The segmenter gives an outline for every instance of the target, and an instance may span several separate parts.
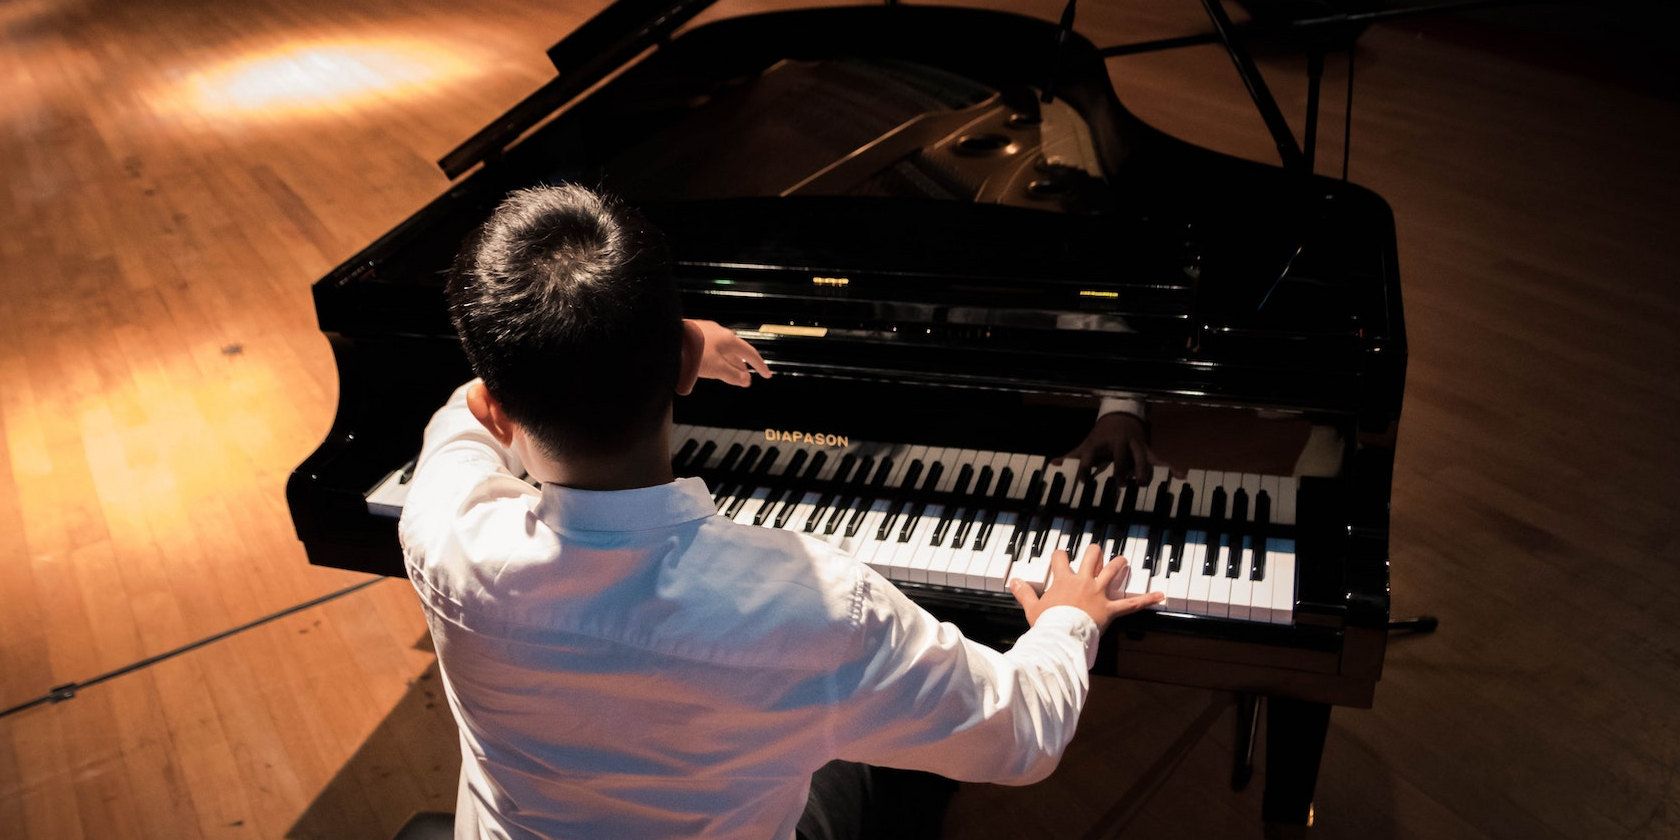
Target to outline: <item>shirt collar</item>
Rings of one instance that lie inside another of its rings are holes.
[[[625,490],[603,491],[578,489],[544,483],[535,511],[540,519],[556,530],[609,531],[638,531],[669,527],[716,514],[717,508],[702,478],[687,477],[662,485]]]

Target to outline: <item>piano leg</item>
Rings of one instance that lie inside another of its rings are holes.
[[[1267,697],[1266,702],[1266,773],[1262,815],[1270,833],[1293,834],[1289,829],[1303,829],[1312,824],[1313,815],[1312,802],[1329,721],[1330,705],[1280,697]]]
[[[1236,696],[1235,720],[1236,724],[1236,734],[1231,781],[1232,790],[1240,792],[1246,788],[1252,777],[1254,755],[1261,705],[1259,696],[1248,692],[1238,692]]]

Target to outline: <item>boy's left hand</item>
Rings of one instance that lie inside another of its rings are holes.
[[[745,387],[751,384],[751,373],[756,371],[761,377],[770,378],[772,372],[758,351],[731,330],[712,321],[684,319],[685,329],[697,330],[703,339],[703,350],[698,374],[700,378],[716,379],[740,387]]]

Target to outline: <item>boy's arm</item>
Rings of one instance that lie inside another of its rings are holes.
[[[1052,583],[1041,597],[1022,586],[1015,591],[1032,626],[1006,654],[966,639],[954,625],[937,621],[874,571],[864,568],[860,610],[863,650],[836,675],[843,695],[837,706],[833,733],[838,757],[873,764],[935,772],[958,780],[1026,784],[1042,779],[1054,769],[1073,733],[1088,690],[1101,629],[1112,619],[1159,601],[1159,593],[1121,598],[1109,597],[1126,568],[1123,557],[1104,564],[1098,552],[1088,551],[1078,572],[1072,569],[1065,551],[1054,555]]]
[[[513,484],[508,487],[513,490],[524,483],[516,478],[524,473],[524,467],[516,454],[496,440],[471,412],[466,403],[466,390],[477,380],[460,385],[433,416],[426,427],[399,525],[399,532],[406,549],[423,544],[426,531],[434,525],[451,522],[466,493],[481,487],[486,479],[496,475],[505,475]]]

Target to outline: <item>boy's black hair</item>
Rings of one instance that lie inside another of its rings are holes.
[[[506,412],[552,455],[605,452],[624,447],[658,426],[671,402],[680,366],[681,312],[663,240],[637,213],[608,197],[575,185],[523,189],[510,194],[463,249],[445,287],[450,315],[472,368]]]

